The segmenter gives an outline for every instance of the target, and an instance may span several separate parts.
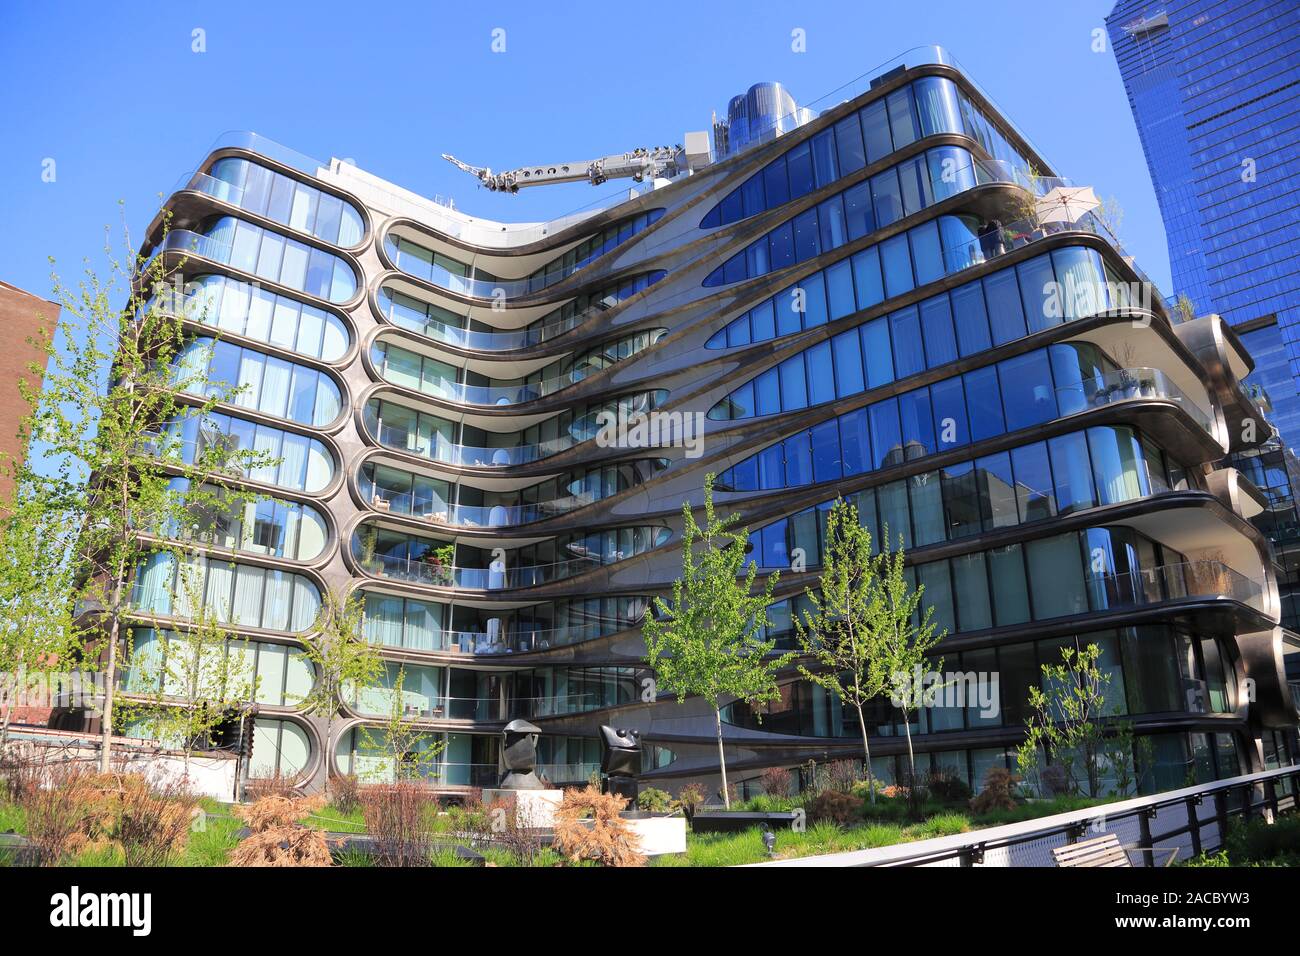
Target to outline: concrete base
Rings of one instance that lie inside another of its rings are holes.
[[[646,857],[676,853],[685,853],[687,849],[686,832],[686,820],[683,816],[624,817],[625,822],[637,833],[640,841],[640,850]]]
[[[485,806],[498,801],[514,803],[516,808],[516,825],[521,827],[549,829],[553,827],[555,811],[563,800],[563,790],[522,790],[484,789],[481,796]]]

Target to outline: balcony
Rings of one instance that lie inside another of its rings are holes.
[[[1203,408],[1194,402],[1160,369],[1138,367],[1115,370],[1079,383],[1055,389],[1061,417],[1112,404],[1139,399],[1159,399],[1177,404],[1210,435],[1214,435],[1213,419]]]

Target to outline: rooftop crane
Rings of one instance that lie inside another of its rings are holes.
[[[599,185],[611,179],[628,178],[638,182],[663,176],[671,177],[700,168],[709,162],[707,136],[702,133],[687,133],[687,148],[678,145],[636,149],[587,161],[541,166],[529,166],[495,173],[489,168],[470,165],[449,154],[442,154],[442,158],[475,177],[490,190],[516,193],[523,187],[556,183],[586,181],[593,185]]]

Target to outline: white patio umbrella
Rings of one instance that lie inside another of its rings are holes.
[[[1085,214],[1099,207],[1101,204],[1092,187],[1064,187],[1058,186],[1050,190],[1035,203],[1038,220],[1041,224],[1056,222],[1067,223],[1075,223]]]

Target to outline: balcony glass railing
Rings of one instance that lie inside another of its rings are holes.
[[[1213,421],[1208,413],[1193,401],[1161,370],[1152,368],[1131,368],[1112,371],[1076,384],[1056,389],[1060,412],[1063,417],[1093,408],[1135,399],[1150,398],[1166,400],[1177,404],[1205,430],[1213,435]]]
[[[432,523],[464,527],[505,527],[526,524],[574,511],[598,500],[595,496],[570,496],[537,503],[509,505],[476,506],[451,504],[430,494],[400,493],[381,488],[363,474],[358,481],[363,498],[376,510],[422,518]]]
[[[592,315],[608,309],[591,309],[554,322],[535,327],[489,332],[458,328],[395,306],[388,310],[387,317],[393,324],[438,342],[462,348],[486,351],[506,351],[527,348],[553,339],[572,329]]]
[[[1088,579],[1094,609],[1143,605],[1193,598],[1215,597],[1236,601],[1259,611],[1266,611],[1263,585],[1221,562],[1206,559],[1159,566],[1136,571],[1091,575]]]
[[[476,590],[501,590],[533,587],[569,578],[595,568],[621,560],[621,556],[596,556],[576,558],[534,566],[473,568],[449,567],[427,560],[396,557],[385,555],[357,558],[364,571],[376,577],[440,587],[451,587]]]

